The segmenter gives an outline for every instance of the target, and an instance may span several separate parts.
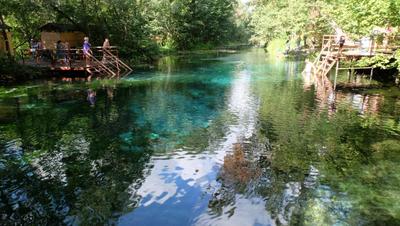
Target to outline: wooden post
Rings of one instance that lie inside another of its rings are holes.
[[[116,58],[117,74],[119,76],[120,75],[120,71],[118,58]]]
[[[350,81],[350,75],[351,77],[350,73],[350,69],[347,69],[348,81],[349,83]]]
[[[369,77],[370,82],[371,82],[373,74],[373,72],[374,68],[372,67],[371,66],[370,79]]]
[[[370,45],[369,53],[371,57],[373,54],[375,42],[374,36],[371,36]]]
[[[333,89],[336,90],[337,78],[338,77],[339,65],[340,59],[337,59],[336,64],[335,76],[334,81],[334,85]]]

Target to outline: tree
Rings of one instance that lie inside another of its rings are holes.
[[[318,1],[302,0],[285,0],[281,1],[253,0],[251,3],[254,8],[251,24],[254,30],[253,42],[267,42],[275,38],[302,34],[320,40],[321,35],[332,33],[331,23],[336,22],[344,31],[352,36],[358,37],[367,35],[371,35],[373,27],[385,27],[390,26],[395,27],[400,25],[400,2],[396,0],[390,0],[386,1],[374,0],[359,1],[355,0]]]
[[[4,15],[0,14],[0,25],[3,38],[3,39],[5,43],[6,50],[8,58],[10,59],[12,58],[11,55],[11,50],[9,40],[8,41],[7,28],[8,26],[6,25],[4,21],[3,16]]]
[[[285,0],[283,1],[253,1],[251,5],[255,8],[252,17],[251,24],[254,29],[253,42],[260,43],[267,43],[275,38],[281,38],[294,35],[301,36],[320,36],[320,33],[323,33],[329,30],[326,15],[320,12],[322,8],[326,7],[325,3],[321,1],[299,0]]]

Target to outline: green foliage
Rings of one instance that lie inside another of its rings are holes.
[[[371,66],[375,68],[388,69],[397,69],[400,73],[400,50],[397,50],[393,55],[393,56],[382,55],[378,55],[371,57],[364,57],[357,61],[355,61],[354,66],[359,67],[369,67]]]
[[[335,19],[339,26],[351,34],[360,36],[365,35],[369,35],[374,27],[399,26],[400,22],[399,11],[400,13],[400,2],[397,0],[366,0],[362,1],[356,0],[338,0],[330,2],[331,8],[329,12],[334,20]]]
[[[306,0],[292,0],[272,1],[254,0],[252,2],[254,9],[251,20],[251,24],[254,29],[253,41],[257,43],[267,43],[271,40],[278,37],[284,37],[296,35],[304,35],[310,38],[313,37],[319,43],[323,34],[329,34],[333,32],[331,24],[335,23],[347,33],[351,36],[358,37],[367,35],[371,35],[373,28],[378,27],[396,27],[400,25],[400,1],[396,0],[367,0],[363,1],[355,0],[314,1]]]
[[[394,53],[393,57],[394,55],[395,62],[393,62],[393,66],[395,66],[400,73],[400,50],[398,50]]]
[[[279,37],[285,37],[293,35],[297,35],[314,36],[321,35],[329,29],[327,26],[327,19],[324,14],[321,13],[321,8],[325,7],[325,3],[323,1],[295,0],[285,0],[283,1],[255,1],[254,4],[255,9],[252,15],[251,25],[254,29],[253,41],[257,43],[267,43],[273,39]]]
[[[175,47],[179,49],[190,49],[200,44],[207,43],[220,44],[227,40],[229,40],[236,30],[236,26],[234,18],[234,11],[236,4],[236,0],[205,0],[201,1],[189,0],[179,0],[171,1],[157,0],[155,6],[158,9],[152,22],[152,28],[156,31],[155,35],[157,35],[162,46],[167,46],[168,49]]]
[[[4,55],[0,55],[0,84],[14,83],[18,81],[20,81],[19,82],[41,77],[43,73],[43,71],[35,68],[35,69],[28,66],[18,64],[17,62],[12,59],[10,59]]]
[[[201,1],[191,0],[159,0],[141,1],[119,0],[98,0],[94,1],[84,0],[62,0],[58,1],[28,0],[19,1],[15,0],[0,0],[0,15],[4,15],[7,24],[11,26],[14,33],[14,42],[16,46],[28,47],[28,43],[31,38],[39,38],[39,32],[38,28],[46,23],[51,22],[74,24],[83,30],[90,38],[92,45],[101,45],[105,37],[109,37],[112,45],[120,46],[121,56],[136,61],[142,60],[150,61],[159,54],[160,49],[168,50],[179,49],[191,49],[203,43],[217,45],[234,39],[241,23],[237,23],[235,12],[237,5],[236,0],[205,0]]]
[[[392,57],[383,55],[377,55],[373,57],[364,57],[357,61],[356,61],[354,66],[359,67],[369,67],[371,66],[375,68],[390,69],[395,67],[395,65]]]

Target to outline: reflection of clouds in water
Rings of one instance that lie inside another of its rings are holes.
[[[251,76],[250,72],[246,70],[242,70],[235,75],[235,79],[233,81],[232,87],[229,93],[228,104],[229,112],[235,116],[235,123],[229,126],[229,128],[225,136],[225,141],[218,144],[218,151],[216,152],[218,163],[222,164],[227,151],[228,152],[231,151],[234,144],[241,140],[250,138],[255,130],[257,113],[258,111],[258,104],[257,100],[254,95],[251,91]]]
[[[186,153],[180,152],[168,159],[159,159],[153,157],[152,164],[154,167],[144,181],[141,187],[136,191],[136,189],[131,189],[131,202],[135,202],[135,197],[140,196],[141,200],[136,210],[121,217],[119,221],[119,225],[126,225],[130,223],[142,224],[144,221],[136,220],[145,217],[147,211],[140,211],[145,208],[149,208],[147,212],[151,212],[150,208],[158,213],[174,211],[173,215],[177,218],[181,217],[173,209],[185,202],[183,212],[196,212],[201,216],[195,220],[206,221],[211,217],[206,212],[208,199],[207,195],[213,187],[217,187],[215,180],[221,165],[227,152],[232,150],[233,144],[241,140],[251,137],[255,130],[258,105],[257,101],[251,91],[251,75],[247,70],[242,70],[235,75],[232,86],[228,99],[228,111],[235,116],[234,123],[229,126],[223,140],[217,140],[215,144],[210,144],[209,149],[218,149],[212,150],[213,154],[207,153],[202,154],[191,157]],[[238,198],[237,202],[238,208],[243,208],[243,211],[239,211],[235,216],[230,218],[237,222],[243,222],[245,226],[248,222],[270,222],[269,218],[265,216],[265,208],[262,200],[254,198],[250,199],[242,198]],[[158,215],[157,222],[171,217],[171,215],[165,216]],[[171,225],[169,221],[164,221],[164,225]],[[207,198],[203,198],[197,194],[203,194]]]
[[[207,185],[210,178],[207,178],[213,170],[213,162],[211,157],[206,157],[202,159],[197,158],[195,159],[187,158],[181,155],[167,160],[153,160],[154,167],[137,193],[139,195],[146,201],[139,205],[147,206],[155,203],[162,204],[169,199],[178,196],[182,197],[185,193],[185,191],[179,189],[179,184],[175,184],[177,180],[184,181],[187,185],[195,187],[199,186],[203,188]]]
[[[251,75],[249,71],[243,70],[236,75],[236,78],[233,83],[232,88],[230,95],[229,102],[229,109],[237,118],[237,124],[231,127],[232,132],[236,134],[237,139],[246,139],[250,138],[254,131],[255,127],[258,105],[257,101],[252,93],[251,88]]]
[[[283,193],[283,197],[281,205],[280,212],[278,215],[279,222],[284,225],[288,225],[294,209],[295,207],[293,204],[296,202],[299,197],[301,193],[301,183],[299,182],[288,182],[290,183],[286,183],[284,192]]]
[[[251,73],[245,69],[235,75],[235,80],[233,81],[232,88],[230,93],[228,106],[231,113],[236,116],[236,120],[235,124],[231,125],[227,133],[225,142],[221,143],[221,147],[217,154],[220,163],[222,164],[227,153],[232,151],[233,145],[236,143],[252,137],[254,133],[256,124],[259,103],[251,91]],[[202,213],[195,221],[195,225],[255,225],[259,224],[264,225],[269,225],[273,224],[269,214],[265,211],[265,201],[260,197],[246,197],[238,195],[235,195],[235,201],[227,206],[223,206],[222,215],[214,217],[211,212]]]
[[[235,204],[227,206],[223,208],[223,213],[228,213],[220,216],[214,218],[210,217],[206,214],[204,214],[197,218],[195,225],[204,226],[212,225],[225,226],[240,226],[263,225],[275,225],[275,222],[271,219],[270,214],[267,213],[265,209],[266,202],[262,198],[258,197],[249,198],[241,195],[236,195],[235,200]],[[228,212],[233,210],[234,212],[233,216]]]
[[[212,156],[204,155],[192,157],[186,153],[180,153],[168,159],[157,159],[154,157],[151,163],[154,166],[138,190],[134,188],[136,184],[132,184],[132,188],[127,190],[131,192],[130,203],[137,203],[138,196],[140,199],[137,209],[121,217],[118,222],[119,225],[177,225],[183,222],[189,222],[194,214],[206,208],[206,194],[211,182],[215,179],[216,175],[215,162]],[[156,213],[157,217],[150,218]]]

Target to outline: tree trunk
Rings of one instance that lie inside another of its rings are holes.
[[[10,60],[12,59],[11,52],[10,44],[8,38],[6,28],[6,24],[4,22],[3,15],[0,15],[0,25],[2,34],[5,44],[7,55]]]

